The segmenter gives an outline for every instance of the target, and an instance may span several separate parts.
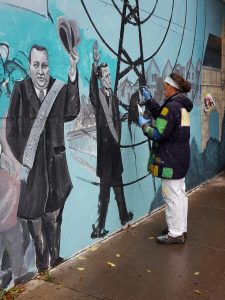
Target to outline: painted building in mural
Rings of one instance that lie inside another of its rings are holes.
[[[194,105],[191,115],[191,164],[187,177],[187,188],[191,189],[225,169],[225,122],[224,117],[225,95],[225,3],[221,0],[167,0],[166,6],[164,0],[114,0],[64,0],[60,1],[48,0],[29,1],[25,0],[0,0],[0,148],[1,152],[0,187],[0,288],[6,288],[18,282],[26,281],[38,272],[53,267],[104,237],[108,236],[130,222],[134,222],[164,204],[160,195],[160,181],[151,177],[146,170],[149,150],[147,141],[135,123],[130,124],[127,118],[131,98],[134,93],[138,94],[139,85],[149,85],[155,100],[163,104],[163,79],[175,70],[190,81],[192,88],[188,95]],[[106,103],[108,98],[99,88],[100,80],[96,75],[102,62],[109,79],[107,83],[113,92],[111,109],[99,111],[98,102]],[[104,130],[111,121],[115,126],[110,128],[111,136]],[[104,139],[111,140],[110,148],[104,147]],[[113,151],[110,159],[105,159],[104,152]],[[108,123],[102,123],[102,116],[109,116]]]

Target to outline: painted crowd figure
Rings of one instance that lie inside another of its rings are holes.
[[[120,148],[121,129],[121,125],[119,107],[119,101],[117,97],[113,92],[111,88],[111,80],[109,66],[105,63],[98,65],[98,63],[100,56],[98,52],[97,42],[95,42],[93,46],[93,54],[94,62],[92,68],[90,83],[90,100],[94,108],[96,120],[97,144],[97,175],[100,179],[100,189],[98,207],[98,219],[95,224],[92,225],[93,229],[91,237],[94,238],[104,237],[108,232],[105,228],[105,224],[110,196],[110,188],[113,188],[119,212],[121,224],[124,225],[133,218],[133,213],[127,211],[127,209],[124,194],[122,177],[123,167]],[[100,89],[98,86],[98,79],[100,82]]]
[[[23,224],[16,217],[18,202],[18,198],[19,184],[16,180],[16,167],[12,155],[9,151],[4,138],[1,137],[0,142],[0,197],[1,201],[0,210],[0,289],[6,289],[12,280],[15,285],[23,282],[34,275],[32,272],[28,272],[24,257],[30,241],[29,236],[26,235],[27,231],[27,228],[23,228]],[[0,131],[5,137],[5,128]],[[27,237],[26,241],[23,239]]]
[[[79,113],[80,109],[80,101],[79,94],[77,64],[79,59],[79,55],[75,49],[69,54],[70,62],[70,67],[68,84],[60,83],[57,91],[56,87],[58,81],[52,78],[49,73],[48,58],[48,50],[42,47],[35,45],[30,49],[29,66],[31,77],[25,80],[15,83],[11,97],[10,105],[7,118],[6,135],[7,141],[15,157],[22,166],[22,171],[20,175],[21,184],[20,189],[20,196],[17,215],[20,218],[27,220],[28,228],[34,242],[36,254],[36,265],[39,272],[46,270],[49,266],[54,267],[63,261],[59,255],[62,215],[64,204],[72,189],[72,184],[69,173],[66,158],[64,136],[64,123],[75,119]],[[34,124],[41,113],[46,113],[47,109],[46,120],[41,119],[43,130],[38,126],[35,127]],[[34,157],[32,167],[26,163],[33,156]],[[39,133],[39,141],[35,140]],[[38,146],[35,148],[35,141]]]

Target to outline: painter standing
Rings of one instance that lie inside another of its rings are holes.
[[[12,94],[7,119],[6,137],[12,152],[21,165],[21,169],[19,177],[21,183],[20,192],[20,196],[17,215],[20,218],[27,220],[28,227],[34,243],[36,254],[36,265],[39,272],[46,270],[49,266],[53,267],[59,264],[63,259],[59,256],[61,225],[63,208],[66,200],[70,193],[72,186],[67,164],[66,158],[64,138],[64,123],[75,119],[79,113],[80,107],[77,66],[79,56],[76,50],[71,51],[69,55],[70,61],[70,66],[68,84],[58,80],[53,79],[50,75],[48,61],[48,52],[46,48],[36,45],[31,47],[29,58],[29,64],[30,78],[15,83]]]
[[[163,231],[164,235],[157,237],[157,242],[165,244],[183,244],[187,235],[187,223],[188,201],[185,189],[185,178],[190,162],[190,147],[189,143],[190,135],[190,112],[194,106],[186,94],[190,91],[191,86],[190,82],[185,80],[179,73],[173,73],[164,80],[164,87],[165,103],[161,106],[152,98],[150,90],[146,87],[142,88],[141,90],[145,100],[145,104],[152,114],[155,119],[155,127],[151,124],[150,120],[146,120],[142,115],[139,116],[138,121],[139,126],[142,127],[144,134],[153,141],[153,146],[150,155],[148,166],[149,172],[154,176],[161,178],[162,190],[162,194],[165,201],[165,211],[167,226]]]

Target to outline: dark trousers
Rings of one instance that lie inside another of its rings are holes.
[[[110,198],[110,188],[112,187],[114,191],[115,197],[117,204],[119,212],[119,215],[121,223],[127,218],[128,214],[125,200],[123,187],[122,176],[121,176],[114,182],[116,182],[116,186],[114,186],[109,182],[101,178],[100,181],[100,190],[98,206],[98,214],[99,216],[97,222],[98,222],[97,227],[99,230],[103,230],[105,228],[105,224],[108,208],[108,206]]]
[[[62,207],[57,210],[53,212],[49,213],[45,213],[41,218],[35,220],[31,220],[27,221],[28,225],[29,231],[33,239],[36,253],[36,265],[39,272],[40,272],[48,268],[49,263],[51,267],[56,261],[59,257],[60,245],[61,227],[63,207]]]

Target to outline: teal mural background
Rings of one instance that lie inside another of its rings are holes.
[[[92,48],[94,41],[98,41],[102,61],[106,61],[110,67],[113,83],[115,79],[117,59],[102,42],[91,24],[79,0],[65,0],[59,1],[49,0],[48,5],[52,20],[34,13],[0,3],[0,42],[9,44],[9,59],[18,58],[26,70],[28,69],[28,61],[26,57],[32,44],[39,44],[49,49],[49,60],[51,73],[53,77],[67,81],[69,65],[69,59],[59,41],[56,24],[58,16],[64,15],[68,18],[76,20],[80,29],[81,39],[78,49],[80,55],[79,70],[79,80],[80,94],[87,98],[89,93],[89,83],[92,61]],[[184,28],[186,0],[175,0],[172,21],[168,33],[162,46],[154,58],[161,75],[169,58],[172,68],[176,62],[187,70],[190,58],[195,72],[199,61],[202,61],[209,32],[221,37],[222,22],[225,15],[225,5],[219,0],[214,1],[208,0],[204,1],[188,0],[185,29]],[[68,139],[68,133],[74,125],[71,123],[66,125],[65,130],[67,153],[67,160],[74,187],[66,203],[63,216],[60,256],[68,258],[97,241],[90,239],[91,227],[97,217],[97,208],[99,187],[79,180],[77,175],[91,181],[99,181],[93,172],[97,161],[94,155],[75,152],[70,146]],[[85,0],[86,5],[99,31],[112,48],[117,52],[119,39],[121,18],[118,12],[114,9],[110,0],[95,0],[89,1]],[[144,55],[146,57],[154,53],[162,41],[167,29],[172,10],[173,0],[159,0],[157,7],[152,17],[142,28]],[[125,196],[128,210],[134,212],[134,222],[149,213],[152,203],[156,197],[151,176],[147,177],[139,183],[125,187]],[[135,148],[135,156],[132,148],[121,150],[124,168],[123,179],[124,183],[133,181],[147,174],[148,148],[147,143]],[[197,149],[200,153],[201,147],[201,94],[196,92],[194,102],[195,106],[191,114],[191,139],[195,138]],[[137,58],[139,54],[137,29],[128,24],[124,40],[124,46],[133,59]],[[106,223],[106,227],[110,234],[121,229],[116,202],[112,191]],[[132,125],[133,140],[131,142],[126,121],[122,125],[122,135],[121,144],[126,145],[142,142],[143,138],[142,132],[136,125]],[[3,120],[9,106],[9,97],[3,92],[0,99],[1,128],[5,126]],[[141,18],[146,17],[153,8],[156,0],[141,0],[140,5]],[[132,83],[137,80],[135,73],[131,71],[127,76]],[[75,156],[93,167],[88,169],[75,158]],[[218,138],[218,132],[212,127],[212,134],[214,138]],[[156,190],[160,189],[160,183],[156,178]],[[122,1],[115,1],[122,9]],[[20,79],[20,72],[13,78]],[[146,62],[145,69],[146,71],[150,62]],[[197,83],[196,73],[193,82]],[[21,56],[21,50],[25,55]],[[93,149],[97,146],[93,144]],[[137,174],[135,165],[137,165]]]

